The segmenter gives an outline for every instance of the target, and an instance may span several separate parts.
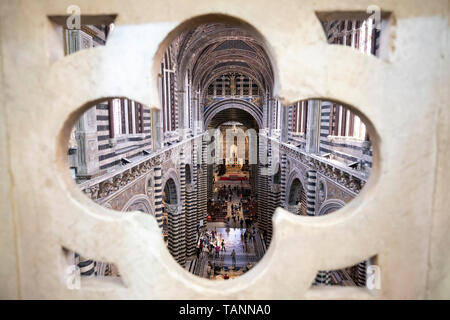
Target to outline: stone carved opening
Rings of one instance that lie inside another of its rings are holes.
[[[327,271],[318,271],[318,272],[311,286],[327,286],[358,287],[370,290],[381,290],[381,270],[377,262],[378,261],[377,256],[373,256],[354,265],[346,268]]]
[[[289,211],[312,216],[317,216],[332,212],[342,207],[360,194],[368,180],[372,170],[375,152],[370,138],[373,128],[367,118],[356,109],[346,104],[326,100],[310,99],[297,102],[287,107],[287,113],[288,123],[285,142],[281,147],[281,154],[285,156],[290,164],[282,168],[287,190],[286,201]],[[306,195],[300,212],[289,206],[297,205],[300,199],[292,197],[302,193],[290,192],[299,186],[300,180],[303,187],[302,192]],[[331,205],[338,203],[338,207]]]
[[[283,132],[281,104],[276,97],[269,98],[261,94],[265,85],[267,90],[273,90],[276,77],[270,54],[263,41],[256,46],[251,42],[248,48],[243,43],[235,43],[225,35],[220,44],[203,43],[201,48],[213,54],[218,51],[237,50],[264,53],[265,69],[258,71],[262,74],[236,75],[238,69],[252,69],[245,65],[221,62],[216,73],[222,77],[212,83],[205,78],[211,70],[206,66],[198,79],[193,77],[192,69],[201,67],[189,60],[178,66],[175,56],[185,49],[179,37],[175,39],[172,47],[160,48],[161,63],[158,83],[161,103],[161,112],[156,113],[140,111],[142,106],[138,102],[122,98],[111,98],[105,103],[100,102],[90,110],[109,110],[108,116],[100,114],[89,115],[89,109],[81,118],[86,117],[86,127],[96,121],[109,121],[103,127],[97,124],[96,131],[109,130],[109,137],[97,137],[97,147],[87,144],[91,151],[98,151],[98,161],[114,161],[111,167],[124,168],[120,177],[111,176],[101,184],[83,189],[98,204],[100,199],[112,198],[114,192],[134,181],[138,182],[141,173],[156,169],[161,163],[160,158],[154,161],[148,160],[161,148],[171,148],[185,139],[202,133],[221,113],[210,109],[205,109],[205,115],[212,115],[203,126],[198,106],[188,102],[201,101],[210,108],[216,106],[228,111],[227,115],[233,115],[235,100],[241,99],[249,116],[227,120],[242,121],[246,127],[254,127],[266,134],[262,109],[277,100],[276,107],[270,106],[273,118],[271,138],[282,139]],[[233,260],[227,266],[225,253],[221,264],[205,260],[210,267],[202,269],[199,265],[201,259],[185,261],[194,254],[199,234],[205,231],[206,216],[198,204],[194,224],[183,210],[189,210],[187,203],[177,197],[178,190],[182,187],[171,178],[162,186],[155,172],[153,198],[148,201],[156,205],[162,197],[161,223],[164,239],[173,257],[183,266],[188,262],[187,269],[194,274],[212,279],[222,276],[235,277],[249,270],[262,257],[270,243],[272,229],[271,212],[260,213],[258,207],[251,204],[256,198],[250,198],[246,211],[253,211],[260,233],[253,234],[255,258],[239,267]],[[362,176],[353,173],[352,169],[367,169],[367,162],[348,163],[349,159],[341,149],[331,150],[328,155],[322,147],[312,151],[315,143],[317,148],[322,138],[327,112],[312,116],[307,104],[324,111],[327,106],[325,101],[310,100],[289,107],[286,147],[281,147],[280,155],[292,156],[292,146],[297,153],[287,161],[289,168],[294,168],[299,160],[311,170],[340,184],[348,183],[348,187],[356,195],[365,182],[358,184],[353,178]],[[317,208],[311,206],[312,199],[311,190],[313,174],[305,174],[302,181],[309,181],[305,189],[299,179],[293,180],[292,185],[273,189],[274,197],[270,203],[283,205],[282,198],[287,198],[289,207],[296,206],[295,212],[306,216],[308,205],[313,211]],[[198,170],[191,172],[189,164],[184,165],[186,185],[196,180],[201,189],[201,180],[208,170],[201,163],[203,159],[201,143],[193,149],[196,159],[191,165]],[[344,106],[332,104],[330,108],[342,114],[337,117],[337,132],[353,132],[349,123],[355,119],[350,116],[348,123],[343,120],[346,116]],[[88,169],[82,171],[72,165],[74,179],[79,183],[101,180],[95,173],[91,174]],[[284,183],[289,173],[278,164],[278,169],[267,182]],[[142,143],[140,150],[134,149],[136,137],[126,135],[141,133],[148,142]],[[233,20],[230,25],[219,23],[225,30],[242,27],[242,23],[235,25]],[[319,121],[315,136],[310,138],[312,132],[307,124]],[[77,144],[69,143],[69,158],[76,154]],[[112,204],[102,204],[115,210],[121,202],[117,201]],[[209,30],[210,24],[198,24],[197,28]],[[111,155],[101,151],[112,147],[116,151]],[[250,30],[248,35],[261,39],[255,30]],[[200,95],[203,83],[209,94]],[[154,212],[158,220],[157,208],[140,211]],[[230,99],[231,108],[226,109],[225,99]],[[179,34],[188,37],[193,35],[185,30]],[[256,178],[251,186],[255,191],[258,186]],[[106,163],[99,167],[108,173],[110,167],[105,167]],[[158,187],[164,187],[159,199],[157,193]],[[345,165],[336,165],[340,158],[344,159]],[[276,152],[275,146],[272,152],[265,152],[269,157]],[[363,149],[370,150],[370,142],[365,144]],[[148,122],[148,129],[138,127]],[[180,192],[186,199],[190,192]],[[197,199],[202,196],[202,190],[198,190]],[[162,135],[153,133],[162,128]],[[259,172],[256,166],[251,172]],[[338,143],[345,139],[336,138]],[[117,115],[117,121],[110,122]],[[326,195],[336,195],[331,191]],[[242,251],[248,250],[244,244]],[[194,99],[191,94],[198,94]],[[142,191],[149,197],[149,192]],[[217,99],[217,103],[210,99]]]
[[[68,143],[67,157],[73,181],[77,186],[89,199],[106,208],[121,212],[133,211],[152,215],[155,211],[152,178],[145,179],[153,170],[154,165],[151,130],[151,113],[148,107],[136,101],[118,97],[112,97],[102,100],[96,101],[79,117],[71,131]],[[120,277],[115,264],[106,263],[87,257],[80,257],[78,253],[72,252],[73,257],[70,261],[82,259],[81,263],[82,267],[86,268],[85,264],[95,270],[94,277]],[[75,269],[79,266],[74,264]]]
[[[202,134],[208,129],[217,129],[222,133],[211,137],[194,146],[192,165],[184,167],[186,189],[179,192],[186,197],[184,226],[181,222],[177,230],[179,238],[178,245],[173,247],[178,252],[172,256],[192,274],[209,279],[224,279],[237,277],[252,268],[263,256],[267,247],[263,234],[268,233],[270,222],[265,220],[260,230],[250,228],[257,225],[257,164],[249,164],[249,138],[243,139],[242,131],[253,129],[256,135],[262,125],[264,103],[268,101],[267,92],[273,92],[276,76],[271,52],[261,34],[254,28],[245,22],[229,16],[219,15],[207,15],[188,20],[179,26],[161,43],[155,59],[161,111],[163,116],[162,129],[162,145],[169,146],[181,141],[180,127],[184,136],[191,137]],[[240,132],[232,137],[229,144],[223,143],[226,129]],[[215,253],[215,246],[220,247],[223,239],[228,250]],[[225,199],[228,185],[233,188],[233,197]],[[179,256],[181,251],[185,251],[186,263]],[[180,188],[184,188],[181,174]],[[235,241],[234,236],[246,240]],[[218,230],[213,238],[212,230]],[[237,197],[243,197],[240,204]],[[181,241],[184,232],[185,242]],[[208,156],[215,160],[210,162]]]
[[[105,45],[106,41],[111,33],[114,29],[114,22],[117,16],[116,14],[108,15],[82,15],[81,12],[77,12],[78,6],[73,6],[73,15],[69,16],[61,15],[47,16],[51,23],[51,27],[52,31],[48,40],[49,48],[49,60],[51,64],[66,56],[81,50]],[[77,25],[79,21],[79,26]]]
[[[352,48],[362,54],[370,55],[385,61],[389,61],[395,47],[395,20],[393,14],[382,9],[376,5],[368,5],[366,12],[317,12],[316,15],[320,21],[328,44],[344,46]]]
[[[106,208],[118,211],[137,211],[149,214],[153,213],[151,194],[152,186],[146,186],[144,175],[153,170],[150,156],[153,152],[152,121],[150,108],[137,101],[123,97],[106,97],[86,104],[81,110],[71,115],[70,123],[75,123],[70,131],[67,150],[67,157],[72,178],[79,189],[94,202]],[[68,16],[53,16],[49,17],[55,32],[52,47],[54,51],[51,55],[52,63],[61,58],[88,49],[104,46],[109,36],[113,32],[116,15],[98,16],[80,16],[80,26],[67,26]],[[103,278],[108,277],[120,277],[117,268],[114,264],[101,262],[88,257],[82,257],[76,252],[67,251],[68,260],[71,264],[79,261],[71,266],[76,270],[81,266],[82,270],[88,268],[90,274],[81,273],[81,277],[92,276]]]
[[[123,286],[124,284],[122,280],[117,266],[113,263],[98,261],[83,257],[76,253],[63,247],[62,251],[65,261],[66,268],[64,281],[67,288],[74,290],[78,290],[82,288],[95,287],[98,283],[94,280],[101,280],[113,284]]]

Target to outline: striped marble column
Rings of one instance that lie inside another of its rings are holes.
[[[177,254],[179,258],[177,260],[180,264],[184,264],[186,260],[186,203],[185,199],[186,191],[186,164],[185,157],[183,153],[183,148],[180,153],[180,162],[179,166],[180,178],[180,201],[179,210],[178,215],[179,213],[178,225],[176,226],[178,234],[177,241],[178,242],[177,249]]]
[[[85,258],[81,256],[79,256],[79,261],[78,266],[80,269],[80,275],[86,277],[94,277],[95,275],[95,268],[96,262],[91,259]]]
[[[195,139],[194,142],[193,146],[192,161],[192,182],[193,190],[192,199],[194,202],[196,207],[195,208],[196,221],[195,222],[195,229],[199,223],[199,219],[198,196],[199,183],[198,174],[198,167],[199,163],[198,154],[198,146],[197,139]]]
[[[272,236],[273,229],[273,225],[272,218],[274,213],[280,202],[280,190],[278,186],[278,185],[269,184],[267,188],[269,190],[268,194],[267,215],[267,245],[270,244]]]
[[[207,153],[206,155],[207,147],[207,141],[203,139],[202,143],[201,156],[202,157],[201,162],[201,172],[199,175],[199,179],[198,198],[199,218],[199,222],[203,219],[203,226],[206,227],[207,217]]]
[[[319,271],[316,276],[314,285],[315,284],[320,285],[330,285],[331,281],[331,276],[330,271]]]
[[[264,199],[263,192],[263,175],[262,173],[264,169],[264,165],[261,163],[262,155],[262,144],[261,139],[260,137],[258,144],[258,166],[257,187],[257,191],[256,195],[258,204],[257,213],[257,220],[259,227],[261,231],[263,227],[262,225],[263,207],[264,207],[263,203]]]
[[[185,262],[185,228],[184,217],[181,213],[181,207],[177,204],[169,205],[171,204],[165,204],[165,208],[168,215],[168,222],[169,220],[168,229],[168,247],[169,251],[177,262],[183,265]]]
[[[315,212],[316,186],[317,172],[313,170],[308,170],[307,173],[306,193],[307,199],[307,215],[310,216],[315,216]]]
[[[260,170],[258,178],[258,195],[257,193],[258,201],[258,223],[259,229],[263,232],[268,232],[268,223],[267,219],[268,209],[268,176],[267,172],[268,168],[268,165],[262,164],[260,160]],[[260,138],[259,155],[259,159],[262,159],[266,156],[269,148],[268,144],[264,145]]]
[[[364,262],[360,262],[357,266],[357,286],[364,287],[366,286],[366,269],[367,265],[366,261],[362,261]]]
[[[273,229],[272,226],[272,219],[275,209],[279,206],[280,198],[280,191],[279,187],[274,185],[273,181],[274,175],[271,173],[276,173],[271,171],[269,176],[267,178],[267,183],[266,187],[267,193],[266,218],[266,226],[267,234],[266,245],[270,244]],[[275,168],[276,166],[275,159],[278,159],[278,155],[274,156],[273,152],[278,152],[278,149],[276,148],[273,149],[271,144],[269,141],[268,148],[269,168]]]
[[[195,255],[196,239],[197,212],[196,197],[196,191],[194,181],[186,186],[186,216],[185,221],[186,227],[185,225],[186,231],[186,255],[188,258]]]
[[[162,231],[163,223],[162,218],[163,214],[162,193],[162,170],[160,165],[158,165],[154,167],[154,189],[155,213],[155,217],[157,221],[158,225],[161,229]]]
[[[291,136],[291,133],[293,130],[292,126],[294,113],[293,111],[294,107],[295,106],[291,105],[288,108],[288,121],[286,125],[287,127],[287,135],[288,133],[287,141],[289,141]]]
[[[286,154],[282,153],[281,158],[281,162],[280,167],[281,173],[280,182],[281,186],[280,195],[280,206],[284,208],[287,208],[286,203],[286,196],[287,198],[286,189],[286,185],[287,175],[288,173],[286,172],[287,168],[287,158]]]

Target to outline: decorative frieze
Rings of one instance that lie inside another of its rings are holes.
[[[342,165],[316,155],[308,154],[301,150],[280,142],[279,147],[281,152],[293,159],[297,160],[309,170],[314,170],[331,180],[337,183],[344,188],[354,194],[358,194],[365,184],[367,179],[365,174],[352,169],[343,167]]]
[[[112,195],[125,187],[144,175],[150,172],[154,167],[171,159],[174,155],[178,155],[185,144],[191,144],[191,138],[181,143],[177,144],[163,151],[149,156],[135,163],[120,167],[113,171],[79,184],[79,187],[88,197],[97,202],[101,202],[106,198]]]

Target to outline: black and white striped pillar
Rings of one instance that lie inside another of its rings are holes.
[[[197,168],[198,162],[197,148],[197,144],[194,142],[192,150],[191,182],[191,185],[187,186],[186,203],[187,208],[186,217],[186,232],[187,236],[186,245],[186,253],[187,257],[191,257],[195,255],[196,239],[196,228],[199,223],[198,216],[197,198],[198,190],[198,172]]]
[[[313,170],[308,170],[307,173],[306,193],[307,201],[307,211],[306,211],[308,216],[313,216],[315,215],[316,193],[316,188],[317,172]]]
[[[280,195],[280,206],[286,209],[286,196],[287,198],[286,189],[286,185],[287,175],[288,173],[286,172],[287,168],[287,157],[285,153],[282,153],[281,157],[280,174],[281,172],[280,181],[281,186]]]
[[[259,183],[258,194],[258,223],[259,229],[263,232],[265,231],[267,235],[266,240],[266,244],[270,243],[269,242],[269,223],[268,219],[269,211],[269,201],[268,197],[269,189],[268,191],[269,177],[270,177],[268,173],[269,168],[270,154],[270,143],[268,140],[266,145],[264,144],[263,139],[260,139],[259,158],[262,159],[266,158],[266,164],[260,164],[260,171],[258,179]]]
[[[185,198],[186,206],[186,219],[185,217],[186,224],[185,229],[186,227],[186,256],[190,257],[195,255],[196,239],[197,212],[196,211],[196,196],[195,198],[196,192],[195,185],[192,183],[186,186],[186,200]]]
[[[199,215],[199,221],[203,219],[203,225],[205,228],[207,221],[207,153],[206,155],[207,149],[207,142],[204,138],[202,141],[201,156],[202,157],[201,162],[201,173],[199,176],[198,201]]]
[[[258,165],[257,188],[258,192],[256,193],[258,204],[258,212],[257,219],[258,225],[260,230],[263,230],[263,223],[262,219],[264,210],[264,200],[265,198],[263,188],[264,190],[263,184],[264,186],[264,177],[263,172],[265,169],[264,164],[262,164],[263,154],[262,150],[263,148],[263,144],[262,140],[265,138],[260,138],[258,144],[258,160],[259,158]]]
[[[163,215],[162,193],[162,169],[160,165],[158,165],[154,167],[154,189],[155,195],[154,193],[155,209],[155,217],[157,221],[158,225],[161,229],[161,231],[163,227],[163,223],[162,219]]]
[[[182,149],[180,155],[180,162],[179,166],[180,178],[180,202],[177,208],[176,217],[173,221],[174,222],[171,226],[169,223],[169,232],[172,231],[174,248],[176,253],[176,261],[183,265],[186,260],[186,204],[185,200],[186,188],[186,164],[184,154]]]
[[[314,285],[315,284],[318,285],[330,285],[331,281],[331,276],[330,271],[319,271],[316,276]]]
[[[366,261],[362,261],[364,262],[360,262],[357,266],[357,286],[364,287],[366,286],[366,271],[367,265]]]
[[[79,256],[79,261],[78,266],[80,269],[80,275],[86,277],[94,277],[95,275],[95,266],[96,264],[94,260],[82,257],[83,256]]]
[[[165,204],[165,209],[168,215],[168,247],[169,251],[177,262],[183,265],[185,262],[185,241],[184,218],[180,212],[180,206],[177,204]]]

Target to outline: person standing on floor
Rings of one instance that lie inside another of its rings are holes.
[[[219,245],[216,245],[215,250],[215,254],[216,258],[219,258],[219,253],[220,249]]]
[[[234,248],[231,254],[232,260],[232,264],[235,269],[236,265],[236,254]]]
[[[225,246],[225,242],[223,238],[221,243],[222,249],[222,251],[226,251]]]

